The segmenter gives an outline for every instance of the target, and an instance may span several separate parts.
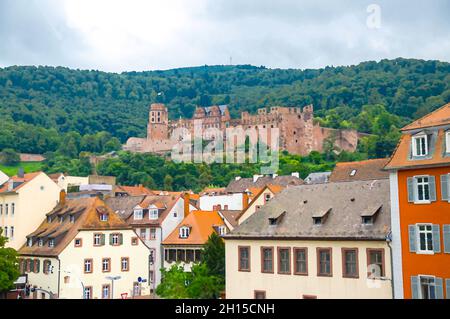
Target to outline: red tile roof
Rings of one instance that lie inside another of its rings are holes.
[[[387,157],[382,159],[375,159],[363,161],[355,162],[351,162],[337,163],[335,168],[331,174],[328,182],[339,182],[362,181],[372,180],[389,179],[389,173],[383,170],[384,166],[388,163],[389,159]],[[352,175],[353,170],[354,174]]]
[[[35,173],[30,173],[24,174],[24,177],[18,177],[17,175],[10,178],[15,184],[19,184],[11,190],[8,190],[9,185],[9,181],[4,184],[0,189],[0,193],[13,192],[17,191],[18,190],[24,186],[30,181],[40,174],[45,174],[42,172],[33,172]]]
[[[450,103],[445,105],[430,113],[408,125],[403,128],[402,127],[402,131],[406,131],[410,130],[421,129],[430,127],[450,124]]]

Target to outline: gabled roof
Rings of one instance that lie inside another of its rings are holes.
[[[16,192],[17,191],[40,174],[45,174],[42,172],[36,172],[32,173],[23,174],[25,175],[22,177],[17,176],[17,175],[10,178],[10,180],[3,184],[4,185],[0,187],[0,193],[12,192]],[[14,186],[11,190],[7,189],[9,188],[9,184],[12,180]]]
[[[275,195],[281,192],[285,187],[278,185],[271,185],[269,184],[260,190],[252,199],[246,208],[243,210],[241,212],[237,217],[236,215],[236,222],[238,222],[241,217],[242,216],[246,213],[249,208],[253,205],[255,201],[267,191],[265,190],[269,190]]]
[[[238,224],[238,217],[240,216],[241,212],[240,210],[221,210],[220,209],[219,214],[223,216],[223,217],[232,227],[236,227]]]
[[[372,180],[389,179],[389,173],[383,170],[384,166],[388,163],[389,159],[387,157],[382,159],[375,159],[363,161],[355,162],[351,162],[337,163],[335,168],[330,175],[329,182],[339,182],[362,181]]]
[[[287,188],[231,232],[224,238],[259,239],[267,238],[317,240],[338,239],[345,240],[384,240],[390,229],[390,199],[389,180],[376,180],[374,181],[364,181],[307,185]],[[361,213],[378,206],[382,207],[373,225],[363,225]],[[313,217],[323,216],[324,212],[328,212],[326,220],[321,226],[314,225]],[[279,217],[282,212],[286,212],[282,220],[275,226],[270,224],[270,220]]]
[[[51,222],[46,218],[36,230],[27,236],[27,238],[33,237],[34,245],[29,248],[26,243],[19,251],[19,254],[25,255],[48,256],[58,256],[77,235],[80,230],[121,230],[132,229],[99,198],[84,198],[79,199],[66,200],[64,204],[58,204],[47,216],[52,218]],[[100,221],[100,213],[108,213],[108,221]],[[47,239],[55,239],[55,247],[48,247]],[[38,239],[44,239],[44,245],[40,248],[37,243]],[[73,224],[70,220],[70,214],[76,218]],[[59,217],[63,217],[64,220],[61,224]]]
[[[450,124],[450,103],[447,104],[428,114],[410,124],[409,124],[402,128],[402,131],[406,131],[419,129]]]
[[[224,222],[217,211],[193,211],[186,217],[184,219],[172,233],[163,241],[163,245],[202,245],[206,243],[210,235],[215,231],[213,227],[221,226],[225,226]],[[184,239],[179,237],[179,229],[184,226],[190,227],[190,234],[188,238]]]

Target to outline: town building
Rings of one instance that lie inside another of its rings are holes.
[[[392,277],[390,251],[388,237],[390,230],[390,197],[388,180],[380,180],[308,185],[287,188],[231,232],[224,236],[226,247],[226,297],[230,299],[276,299],[280,298],[297,299],[329,298],[346,299],[365,299],[392,298]]]
[[[161,195],[132,196],[109,198],[105,200],[106,204],[131,227],[132,227],[139,237],[146,245],[149,249],[150,263],[149,282],[153,291],[161,281],[161,269],[164,265],[163,259],[162,243],[183,220],[190,212],[197,209],[190,201],[190,193],[173,194]]]
[[[254,197],[246,208],[242,210],[240,214],[236,218],[237,224],[239,225],[241,224],[260,209],[272,199],[277,194],[281,192],[285,187],[278,185],[267,185],[258,192]]]
[[[6,246],[18,250],[26,241],[26,236],[39,226],[45,215],[49,211],[58,203],[61,188],[44,173],[40,172],[24,174],[22,169],[19,174],[10,178],[4,184],[0,186],[0,226],[3,230],[3,236],[9,238]]]
[[[59,203],[54,209],[47,213],[40,226],[27,235],[27,242],[19,251],[21,273],[27,274],[29,284],[35,289],[35,293],[30,297],[40,299],[119,299],[124,296],[130,297],[150,294],[148,282],[149,270],[149,249],[136,233],[99,198],[65,199],[65,193],[61,191],[61,198]],[[147,283],[139,282],[138,277],[146,279]]]
[[[88,185],[89,183],[89,177],[84,177],[72,176],[66,175],[62,173],[54,173],[56,174],[51,174],[47,175],[62,189],[65,190],[66,194],[71,188],[78,188],[82,185]]]
[[[197,210],[189,213],[182,221],[162,243],[164,251],[164,268],[168,269],[176,263],[180,263],[184,267],[185,271],[190,271],[193,264],[201,261],[203,247],[212,233],[215,232],[221,236],[226,234],[228,230],[223,220],[217,211],[198,211]]]
[[[9,176],[2,171],[0,169],[0,187],[9,180]]]
[[[249,178],[245,178],[237,177],[229,183],[225,190],[226,193],[240,193],[247,192],[250,190],[257,190],[257,192],[252,192],[255,194],[263,188],[268,185],[277,185],[285,187],[290,186],[295,186],[304,184],[304,181],[299,177],[299,173],[292,173],[291,175],[281,176],[276,174],[270,175],[255,175]]]
[[[374,159],[362,161],[352,162],[345,162],[337,163],[329,178],[329,182],[346,182],[357,181],[389,179],[389,173],[384,170],[385,165],[388,163],[389,159],[387,158],[383,158],[381,159]]]
[[[257,114],[253,115],[242,111],[240,119],[232,119],[226,105],[197,108],[192,119],[169,120],[167,107],[163,104],[151,104],[146,138],[131,137],[124,146],[124,150],[135,152],[148,152],[163,153],[170,152],[174,145],[178,142],[177,138],[171,138],[174,130],[182,128],[187,129],[193,137],[194,135],[195,120],[200,123],[199,127],[205,131],[204,138],[210,140],[207,130],[211,128],[218,129],[226,138],[226,129],[231,128],[266,130],[270,140],[270,129],[279,128],[279,144],[280,148],[294,154],[306,155],[313,151],[322,151],[324,140],[333,139],[335,146],[339,149],[347,151],[355,151],[358,143],[359,135],[354,129],[340,130],[328,128],[323,128],[313,120],[314,113],[312,104],[303,108],[297,107],[280,107],[262,108],[258,110]]]
[[[402,128],[401,140],[386,167],[390,174],[392,211],[394,275],[395,298],[416,299],[435,299],[450,298],[450,155],[450,103]]]

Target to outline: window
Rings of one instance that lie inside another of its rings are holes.
[[[131,243],[133,246],[137,246],[138,244],[138,238],[136,237],[132,237],[131,242]]]
[[[187,250],[186,251],[186,262],[189,263],[194,262],[194,250],[189,249]]]
[[[8,204],[5,204],[5,215],[8,215],[8,212],[9,208]]]
[[[82,239],[80,238],[76,238],[74,241],[74,246],[77,247],[82,247]]]
[[[122,257],[121,260],[121,271],[129,271],[129,258],[127,257]]]
[[[427,177],[416,177],[416,191],[417,193],[416,198],[418,202],[425,202],[430,201],[430,195],[429,178]]]
[[[450,131],[447,131],[445,135],[446,137],[446,153],[450,153]]]
[[[330,248],[319,248],[317,249],[318,269],[318,276],[332,276],[332,249]]]
[[[33,239],[32,238],[28,238],[28,239],[27,243],[28,247],[32,247],[33,245]]]
[[[265,196],[264,199],[265,197],[265,202],[266,202],[270,201],[271,197],[271,194],[269,193],[267,193],[263,196]]]
[[[238,258],[239,256],[238,265],[238,270],[241,271],[249,272],[250,270],[250,247],[239,247],[238,250]]]
[[[11,225],[10,230],[10,239],[14,239],[14,230],[15,230],[13,225],[12,227]]]
[[[51,261],[47,260],[44,260],[43,265],[44,268],[43,271],[44,274],[48,274],[52,272],[51,267]]]
[[[264,273],[274,273],[274,264],[273,247],[262,247],[261,250],[261,272]]]
[[[291,263],[290,252],[291,252],[290,248],[278,248],[278,273],[281,274],[290,274],[291,272]]]
[[[108,214],[103,213],[101,214],[100,215],[100,221],[105,222],[109,221],[108,220]]]
[[[140,231],[140,237],[142,240],[146,240],[147,238],[147,229],[143,228],[141,228]]]
[[[431,224],[420,224],[422,225],[417,225],[418,233],[419,248],[418,251],[424,253],[432,253],[434,252],[433,247],[433,228]]]
[[[373,225],[373,217],[371,216],[363,216],[362,219],[362,224],[365,225]]]
[[[156,238],[156,228],[150,228],[150,240],[155,240]]]
[[[177,250],[177,262],[185,262],[186,258],[185,254],[185,250],[181,249]]]
[[[343,248],[342,251],[343,274],[343,277],[348,278],[358,278],[359,276],[358,263],[358,249],[351,249]]]
[[[118,246],[122,244],[122,234],[116,233],[110,235],[110,244],[113,246]]]
[[[423,299],[437,299],[436,294],[436,290],[435,279],[434,277],[420,276],[419,275],[420,285],[420,298]]]
[[[94,234],[93,241],[93,245],[96,246],[100,246],[104,245],[104,243],[103,238],[104,238],[103,234],[102,234],[96,233],[98,234]]]
[[[190,232],[190,228],[188,227],[181,227],[179,232],[180,232],[179,234],[180,238],[184,238],[184,239],[189,237]]]
[[[142,220],[143,218],[143,210],[141,209],[136,209],[138,210],[134,210],[134,220]]]
[[[43,239],[39,239],[38,241],[38,245],[39,247],[43,247],[44,245],[44,240]]]
[[[91,259],[85,259],[84,262],[84,273],[92,273],[93,271],[93,260]]]
[[[34,259],[34,263],[33,261],[34,266],[33,270],[35,273],[39,273],[40,269],[40,260],[38,259]]]
[[[55,246],[55,240],[53,239],[49,239],[48,244],[49,247],[52,248]]]
[[[383,277],[385,276],[384,255],[384,249],[367,249],[368,277],[373,279],[374,278],[378,278]]]
[[[105,272],[110,272],[110,268],[111,260],[110,258],[103,258],[102,261],[102,271]]]
[[[422,156],[426,156],[428,153],[428,143],[427,141],[428,139],[426,135],[419,135],[421,136],[417,136],[413,137],[413,143],[412,147],[413,151],[413,156],[418,156],[418,157]]]
[[[141,294],[141,288],[139,283],[138,282],[134,282],[133,285],[133,296],[140,296]]]
[[[266,299],[266,292],[264,291],[255,291],[254,294],[254,298],[257,299]]]
[[[84,299],[92,299],[92,287],[85,287],[84,290]]]
[[[102,288],[102,299],[110,299],[110,285],[103,285]]]
[[[158,219],[158,209],[150,209],[149,212],[149,219],[154,220]]]
[[[15,203],[12,203],[11,206],[11,215],[13,216],[15,212]]]
[[[201,262],[202,260],[202,251],[200,250],[195,250],[195,262]]]
[[[223,236],[226,235],[226,230],[227,230],[226,226],[219,226],[218,225],[217,230],[219,236]]]
[[[74,223],[75,221],[75,216],[74,215],[70,215],[69,219],[70,217],[69,221],[70,219],[70,223]]]
[[[305,248],[294,248],[294,273],[297,275],[307,275],[308,273],[308,266],[307,261],[308,263],[307,256],[307,249]]]

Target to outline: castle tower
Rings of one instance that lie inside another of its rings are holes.
[[[148,127],[147,128],[147,140],[164,140],[169,138],[168,125],[169,124],[168,117],[168,112],[166,106],[163,104],[152,104],[150,107]]]

